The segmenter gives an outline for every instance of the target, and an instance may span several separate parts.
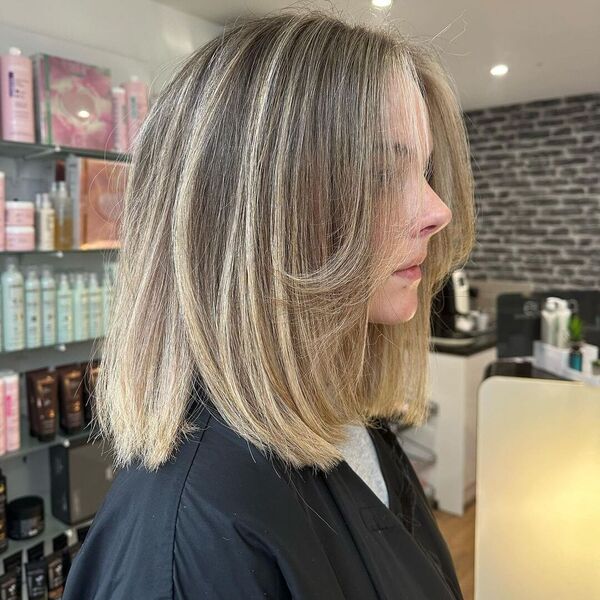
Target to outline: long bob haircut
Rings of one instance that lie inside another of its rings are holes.
[[[199,384],[228,426],[269,457],[277,456],[288,467],[329,470],[343,459],[337,446],[345,440],[345,424],[375,424],[378,419],[398,419],[418,426],[427,416],[431,302],[451,273],[468,259],[475,238],[473,187],[468,141],[455,89],[433,45],[409,40],[388,26],[354,24],[319,10],[290,11],[237,21],[225,27],[223,33],[186,58],[156,98],[134,144],[121,221],[121,249],[96,392],[95,429],[111,447],[117,467],[125,467],[135,460],[151,471],[162,465],[195,428],[189,410]],[[429,240],[414,318],[393,325],[368,320],[369,300],[399,266],[417,255],[412,229],[428,183],[453,213],[450,224]],[[401,127],[391,127],[390,110],[394,110]]]

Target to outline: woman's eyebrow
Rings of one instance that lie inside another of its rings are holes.
[[[406,156],[408,153],[408,148],[405,143],[397,142],[394,145],[394,150],[396,154],[402,156]],[[427,159],[427,160],[431,160],[433,153],[433,145],[430,152],[430,153]]]

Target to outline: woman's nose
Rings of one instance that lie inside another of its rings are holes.
[[[452,218],[452,211],[441,199],[431,187],[427,184],[425,195],[425,201],[423,207],[423,213],[420,217],[415,227],[416,235],[420,238],[429,238],[439,232],[451,222]]]

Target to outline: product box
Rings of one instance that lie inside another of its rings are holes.
[[[126,188],[129,165],[125,163],[77,157],[72,155],[67,158],[65,166],[67,184],[73,207],[73,247],[79,249],[115,248],[120,246],[119,233],[123,198]]]
[[[113,466],[110,456],[100,443],[90,442],[85,438],[76,438],[71,440],[68,448],[61,444],[50,447],[51,501],[52,513],[56,518],[69,525],[79,523],[93,517],[99,508],[117,473]]]
[[[46,54],[37,54],[32,57],[34,66],[34,88],[37,111],[36,128],[37,138],[40,143],[82,148],[103,150],[110,149],[109,139],[113,126],[110,70]]]

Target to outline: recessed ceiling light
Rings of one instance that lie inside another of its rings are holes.
[[[494,76],[498,77],[503,76],[508,72],[508,68],[506,65],[502,64],[498,64],[493,67],[490,71],[490,73]]]
[[[380,8],[384,8],[389,6],[392,4],[392,0],[371,0],[374,7]]]

